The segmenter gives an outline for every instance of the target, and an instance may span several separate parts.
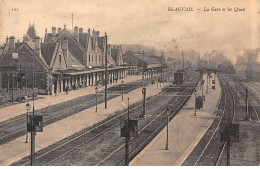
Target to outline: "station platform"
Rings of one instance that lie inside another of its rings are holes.
[[[166,144],[166,135],[167,131],[166,126],[131,162],[130,163],[131,166],[181,166],[182,164],[192,151],[206,132],[209,127],[213,121],[215,116],[214,112],[220,100],[221,90],[218,80],[216,76],[216,90],[212,89],[212,82],[208,86],[208,94],[207,91],[207,78],[204,74],[203,78],[205,82],[203,89],[203,93],[205,97],[203,108],[196,111],[196,116],[194,116],[195,110],[194,111],[195,102],[195,98],[194,93],[186,104],[180,111],[169,123],[169,139],[168,150],[165,150]],[[197,89],[197,96],[201,95],[202,91],[199,86]],[[214,80],[214,74],[213,77]]]
[[[138,88],[124,95],[124,101],[121,101],[121,95],[115,98],[108,101],[108,106],[106,110],[103,102],[98,105],[98,112],[96,112],[95,106],[71,116],[59,121],[44,127],[44,132],[40,133],[37,133],[36,138],[36,152],[52,144],[86,128],[96,123],[105,119],[109,116],[120,110],[126,109],[128,104],[128,96],[130,99],[130,105],[142,100],[142,88]],[[1,146],[0,147],[0,166],[5,166],[10,165],[26,156],[30,155],[30,135],[29,138],[29,143],[25,143],[25,135],[18,138]],[[162,90],[162,88],[168,86],[165,84],[157,89],[157,85],[150,85],[146,86],[147,90],[147,97],[157,94]],[[123,81],[128,82],[138,79],[135,77],[130,77],[126,80]],[[76,92],[74,97],[78,96]],[[83,93],[83,90],[78,91]]]
[[[79,97],[95,93],[95,87],[97,86],[89,86],[86,88],[81,88],[83,89],[69,91],[67,96],[65,93],[63,93],[56,96],[54,95],[39,95],[40,99],[35,100],[35,110],[39,110],[50,106],[64,102],[75,99]],[[20,103],[18,104],[12,105],[0,108],[0,122],[3,121],[7,120],[22,114],[26,113],[26,111],[25,107],[26,103]],[[119,79],[117,83],[110,84],[109,83],[108,88],[114,86],[119,85],[121,84],[121,80],[124,80],[124,84],[128,83],[142,79],[143,78],[139,75],[130,75],[132,76],[127,76],[123,79]],[[105,86],[99,86],[99,91],[100,91],[104,90]],[[30,104],[32,104],[32,101],[30,101]]]

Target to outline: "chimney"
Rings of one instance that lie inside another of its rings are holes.
[[[66,31],[66,24],[64,24],[64,28]]]
[[[88,28],[88,33],[90,37],[90,28]]]
[[[62,41],[62,48],[63,54],[67,59],[68,55],[68,41],[65,36],[64,39]]]
[[[61,32],[61,28],[59,26],[58,31],[59,34]]]
[[[9,49],[12,53],[13,52],[15,48],[15,44],[14,40],[15,42],[15,37],[14,36],[10,36],[9,39]]]
[[[79,42],[79,30],[77,26],[75,26],[74,29],[74,35],[75,39]]]
[[[83,28],[79,28],[79,34],[83,34]]]
[[[56,36],[56,27],[52,27],[52,36]]]
[[[38,36],[36,36],[34,40],[34,51],[37,53],[40,58],[41,58],[41,48],[40,37]]]
[[[92,35],[94,38],[95,36],[95,30],[93,28]]]

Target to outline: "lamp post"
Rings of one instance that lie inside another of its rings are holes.
[[[97,111],[97,96],[98,88],[97,85],[95,89],[96,93],[96,113]]]
[[[124,81],[122,80],[121,84],[122,82],[122,100],[123,102],[124,89]]]
[[[248,94],[249,92],[247,87],[245,88],[246,92],[246,114],[244,119],[247,120],[251,121],[251,114],[249,113],[249,109],[248,98]]]
[[[206,93],[208,94],[208,82],[209,76],[207,76],[207,89]]]
[[[142,118],[146,116],[146,90],[145,86],[142,90],[143,98],[143,106],[141,114],[142,115],[138,116]]]
[[[202,99],[203,97],[203,89],[204,83],[201,85],[202,89]]]
[[[31,104],[30,106],[29,101],[26,105],[27,117],[27,126],[28,124],[29,112],[31,108]],[[28,143],[28,132],[26,132],[26,139],[25,143]]]
[[[107,75],[108,77],[107,63],[108,62],[107,57],[107,35],[105,32],[105,45],[106,43],[105,52],[105,110],[107,107],[107,86],[108,78]]]
[[[169,108],[166,110],[167,116],[167,132],[166,141],[166,145],[165,150],[168,150],[168,126],[170,113],[170,109]]]
[[[158,72],[157,75],[157,90],[158,88],[158,81],[159,77],[158,76]]]
[[[197,92],[195,88],[194,92],[195,98],[195,105],[194,110],[195,108],[194,116],[196,116],[196,96]]]

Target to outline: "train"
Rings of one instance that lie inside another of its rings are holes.
[[[230,65],[225,66],[221,64],[218,64],[217,66],[217,70],[226,74],[235,74],[236,72],[236,70],[232,67],[234,66]]]

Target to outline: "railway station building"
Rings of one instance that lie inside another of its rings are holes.
[[[93,85],[104,85],[105,79],[105,63],[106,41],[105,36],[100,36],[100,32],[93,29],[92,33],[89,28],[86,34],[84,33],[82,28],[75,27],[74,30],[68,30],[65,24],[63,29],[54,27],[53,26],[50,34],[45,29],[45,35],[43,39],[38,36],[37,35],[34,24],[29,26],[26,34],[23,38],[23,42],[16,41],[14,36],[7,37],[3,52],[0,59],[1,61],[1,66],[16,66],[19,70],[14,73],[24,72],[26,76],[26,81],[17,83],[18,88],[31,88],[33,85],[33,77],[34,79],[34,85],[43,91],[43,94],[57,94],[66,91],[66,89],[73,90]],[[108,83],[113,83],[126,76],[131,66],[124,66],[123,62],[121,46],[108,45],[107,49],[108,71]],[[4,88],[10,87],[12,78],[10,72],[1,72],[1,86]]]

